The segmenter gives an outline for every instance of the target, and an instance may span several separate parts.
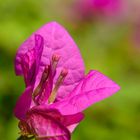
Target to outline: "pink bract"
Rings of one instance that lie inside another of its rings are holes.
[[[15,70],[17,75],[23,75],[26,87],[26,88],[22,95],[20,96],[15,108],[14,111],[15,116],[20,120],[20,124],[21,134],[26,136],[31,135],[35,136],[36,139],[63,140],[70,140],[70,134],[84,117],[81,112],[93,104],[110,96],[119,90],[120,88],[117,84],[101,73],[92,69],[85,77],[84,72],[84,64],[78,48],[66,30],[56,22],[52,22],[45,25],[37,31],[30,36],[20,47],[17,52],[15,62]]]
[[[25,64],[30,66],[27,67],[32,68],[33,66],[33,69],[30,69],[33,73],[35,68],[36,69],[38,69],[35,71],[39,71],[34,74],[35,78],[35,85],[34,89],[37,86],[40,80],[43,70],[46,65],[50,65],[53,54],[59,55],[60,56],[60,60],[58,64],[56,70],[56,72],[53,83],[54,85],[56,81],[60,73],[60,72],[63,68],[67,68],[68,70],[68,74],[63,84],[60,88],[58,92],[58,96],[66,96],[78,83],[84,76],[84,64],[78,48],[73,40],[65,29],[57,23],[55,22],[50,22],[42,27],[30,36],[19,48],[16,55],[15,64],[15,70],[17,75],[24,75],[25,78],[25,76],[23,68],[22,68]],[[35,58],[36,55],[37,60],[36,64],[32,65]],[[23,57],[27,55],[28,55],[28,62],[24,62],[27,60]],[[31,55],[31,50],[35,50],[33,55]],[[37,40],[36,38],[38,38],[38,42]]]
[[[58,109],[61,113],[66,115],[69,114],[74,114],[80,112],[81,112],[87,108],[91,105],[106,98],[110,96],[119,90],[120,88],[117,84],[107,77],[105,76],[101,73],[97,71],[93,70],[91,70],[80,82],[72,92],[63,100],[50,105],[53,109],[54,108]]]
[[[74,42],[65,29],[55,22],[52,22],[45,25],[37,31],[30,36],[20,47],[17,52],[15,62],[15,70],[17,75],[23,75],[25,81],[26,87],[27,89],[30,85],[32,89],[32,93],[33,92],[39,83],[41,79],[41,77],[46,66],[48,66],[52,65],[52,59],[53,55],[59,55],[60,59],[58,62],[56,69],[52,70],[54,71],[52,72],[56,74],[51,75],[52,71],[51,69],[50,71],[50,75],[48,79],[48,83],[44,84],[47,88],[44,94],[43,103],[46,102],[52,90],[52,89],[55,85],[58,78],[60,74],[63,69],[67,69],[68,73],[64,81],[61,85],[57,92],[57,100],[61,100],[62,99],[73,90],[73,89],[79,82],[84,76],[84,64],[81,56],[79,50]],[[28,94],[25,89],[25,91],[21,96],[19,102],[17,103],[19,107],[20,105],[18,104],[21,104],[21,108],[25,110],[23,105],[20,100],[24,100],[22,98],[26,97],[26,94]],[[20,110],[18,106],[16,109],[15,107],[15,113],[18,118],[19,118],[23,117],[19,114]],[[33,103],[29,102],[27,102],[27,106],[33,106]],[[24,111],[22,113],[23,114]]]
[[[35,107],[34,107],[28,111],[27,112],[26,117],[25,119],[20,121],[19,126],[22,130],[22,128],[27,128],[23,130],[25,131],[24,132],[30,135],[30,134],[35,136],[35,138],[43,140],[54,140],[52,139],[59,140],[69,140],[71,136],[70,137],[70,132],[72,132],[72,129],[70,129],[71,125],[78,123],[83,119],[83,115],[82,113],[78,113],[73,115],[65,115],[59,114],[61,113],[54,109],[47,109],[46,107],[42,106],[37,106]]]

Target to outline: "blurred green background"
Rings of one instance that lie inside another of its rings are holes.
[[[107,75],[121,86],[121,90],[116,94],[109,98],[92,106],[85,111],[85,119],[76,129],[72,136],[72,140],[126,140],[140,140],[140,32],[140,20],[139,16],[140,2],[137,0],[132,1],[128,0],[125,0],[123,4],[125,10],[120,14],[121,18],[111,17],[107,17],[103,15],[92,16],[90,20],[85,17],[79,19],[74,15],[79,14],[76,10],[74,14],[74,5],[76,1],[72,0],[31,0],[0,0],[0,139],[7,140],[15,140],[18,136],[19,131],[17,125],[18,121],[13,115],[13,109],[17,99],[24,89],[24,83],[22,78],[15,76],[14,69],[14,59],[16,51],[22,42],[30,36],[32,32],[33,32],[44,24],[50,21],[56,21],[63,25],[69,32],[79,47],[85,63],[87,72],[91,69],[96,69]]]

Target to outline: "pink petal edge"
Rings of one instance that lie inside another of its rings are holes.
[[[104,99],[112,95],[120,89],[120,87],[114,82],[107,77],[105,76],[101,73],[97,71],[93,70],[87,74],[87,75],[72,92],[67,98],[62,101],[58,102],[55,103],[50,106],[53,108],[55,108],[59,110],[63,115],[71,114],[75,114],[76,113],[81,112],[87,108],[91,105]]]

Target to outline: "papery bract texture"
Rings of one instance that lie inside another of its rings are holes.
[[[40,61],[42,54],[44,44],[44,40],[43,40],[42,36],[38,35],[34,35],[34,43],[32,48],[31,49],[26,46],[26,48],[20,49],[19,53],[17,53],[15,64],[15,70],[17,75],[23,75],[24,77],[25,82],[26,86],[30,86],[35,83],[36,74],[37,74],[39,69],[40,63]],[[29,49],[26,51],[24,50]]]
[[[100,73],[100,72],[93,70],[94,71],[90,71],[89,73],[69,95],[65,100],[58,102],[55,103],[50,106],[53,108],[54,108],[58,109],[61,113],[66,115],[69,114],[74,114],[78,112],[81,112],[88,107],[93,104],[106,98],[110,96],[119,90],[120,88],[119,86],[107,77]]]
[[[37,113],[33,113],[32,115],[32,113],[28,115],[28,117],[27,121],[28,125],[32,128],[33,133],[35,134],[38,139],[49,140],[47,139],[52,140],[69,140],[70,138],[70,134],[68,130],[60,123],[52,117],[46,114],[44,115]]]
[[[57,111],[58,110],[53,109],[49,109],[44,106],[36,106],[38,107],[34,107],[28,111],[25,119],[24,120],[24,124],[25,122],[28,126],[28,131],[32,134],[37,138],[43,140],[41,139],[47,140],[45,139],[54,140],[69,140],[70,138],[70,132],[72,132],[72,128],[70,129],[69,129],[71,125],[79,123],[83,118],[84,117],[82,113],[78,113],[73,115],[68,115],[64,116]],[[27,128],[26,129],[27,131]]]
[[[23,120],[25,117],[26,112],[29,110],[31,104],[32,96],[32,91],[33,91],[31,86],[29,86],[29,88],[28,86],[19,98],[14,109],[14,113],[17,118]]]
[[[44,40],[44,47],[41,55],[41,59],[38,65],[39,65],[39,69],[38,74],[35,74],[35,88],[38,84],[40,80],[45,65],[50,65],[53,54],[57,54],[60,56],[60,60],[56,69],[56,73],[54,79],[54,85],[62,69],[64,68],[68,69],[68,74],[63,84],[60,88],[57,95],[60,99],[67,95],[73,89],[75,85],[77,85],[79,81],[83,78],[84,74],[84,64],[80,54],[79,50],[74,42],[65,29],[57,23],[56,22],[52,22],[47,24],[42,27],[37,31],[30,36],[20,47],[16,55],[15,66],[16,74],[18,75],[22,75],[24,74],[23,65],[21,62],[25,59],[21,57],[27,54],[31,51],[31,50],[36,48],[34,36],[37,34],[41,36]],[[29,61],[28,59],[28,63],[31,63],[30,59]],[[30,55],[29,58],[31,57]]]

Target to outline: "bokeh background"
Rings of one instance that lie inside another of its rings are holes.
[[[96,69],[107,75],[115,81],[121,86],[121,90],[116,94],[109,98],[101,102],[95,104],[85,111],[85,119],[76,129],[72,136],[72,140],[129,140],[140,140],[140,1],[138,0],[4,0],[0,0],[0,139],[5,140],[15,140],[18,136],[19,131],[17,126],[18,120],[13,115],[13,109],[17,99],[24,89],[24,83],[22,78],[15,76],[14,69],[14,59],[16,51],[22,42],[26,39],[36,30],[44,24],[50,21],[56,21],[63,25],[69,32],[79,47],[85,63],[87,72],[91,69]]]

